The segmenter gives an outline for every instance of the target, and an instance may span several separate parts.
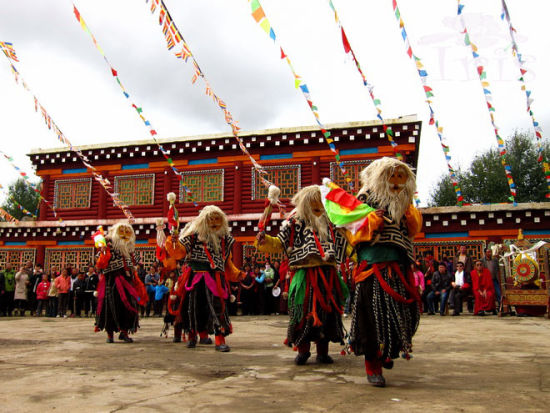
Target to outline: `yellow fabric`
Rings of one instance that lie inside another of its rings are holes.
[[[419,210],[412,205],[410,205],[405,213],[406,220],[408,229],[408,236],[411,238],[421,231],[422,225],[422,216]]]
[[[225,264],[225,275],[227,280],[231,282],[239,282],[243,277],[244,279],[244,274],[236,267],[232,260],[232,255],[231,253]]]
[[[355,246],[361,242],[371,241],[373,238],[375,232],[382,226],[383,222],[383,218],[376,216],[375,210],[367,215],[367,220],[368,220],[356,234],[352,234],[350,231],[346,231],[345,235],[347,240],[350,245]]]
[[[254,247],[259,251],[265,253],[279,253],[284,252],[284,248],[279,238],[270,236],[266,234],[265,237],[265,242],[261,245],[259,245],[258,240],[255,240]]]
[[[185,258],[187,252],[184,246],[176,239],[175,243],[172,242],[172,237],[171,235],[166,238],[165,247],[165,248],[167,252],[170,257],[176,260],[180,260]]]

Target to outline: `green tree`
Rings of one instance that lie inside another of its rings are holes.
[[[20,178],[8,187],[8,195],[2,206],[2,208],[15,218],[20,219],[27,215],[18,207],[17,203],[35,215],[40,197],[38,193],[28,186],[22,178]]]
[[[490,149],[475,157],[470,166],[465,172],[457,172],[458,181],[461,188],[465,203],[498,203],[509,202],[510,191],[498,149]],[[507,153],[506,159],[509,166],[517,189],[516,202],[544,202],[549,200],[545,198],[547,189],[545,176],[541,165],[537,160],[537,145],[529,134],[516,131],[505,143]],[[450,178],[443,174],[430,193],[430,206],[445,206],[456,205],[456,196]],[[543,145],[543,152],[547,160],[550,153],[550,145],[546,141]]]

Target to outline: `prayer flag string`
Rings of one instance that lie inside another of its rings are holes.
[[[517,193],[517,189],[512,176],[511,169],[506,160],[506,156],[507,152],[505,148],[505,143],[499,134],[499,130],[495,122],[495,108],[492,102],[492,94],[489,88],[490,85],[487,79],[487,73],[480,58],[477,46],[472,42],[462,13],[464,6],[461,2],[461,0],[457,0],[458,5],[457,14],[462,27],[461,33],[464,35],[464,41],[465,45],[470,47],[476,68],[477,73],[482,87],[486,103],[491,121],[497,141],[499,151],[501,158],[501,162],[504,168],[511,195],[508,199],[516,205],[515,198]]]
[[[19,224],[19,220],[18,220],[12,216],[6,211],[4,209],[0,208],[0,215],[4,220],[8,222],[12,222],[16,224],[16,225]]]
[[[381,100],[374,96],[374,85],[368,82],[366,77],[360,66],[360,65],[352,48],[339,17],[332,0],[328,0],[330,8],[331,8],[334,14],[335,21],[339,28],[341,33],[342,45],[346,54],[350,54],[361,77],[364,85],[367,89],[370,97],[374,105],[377,112],[377,117],[382,123],[384,132],[393,149],[395,157],[403,162],[403,156],[398,150],[398,145],[394,139],[394,133],[391,127],[385,123],[382,113]]]
[[[13,157],[9,156],[4,152],[0,150],[0,153],[10,164],[19,174],[23,178],[23,182],[33,191],[38,194],[40,200],[45,202],[47,206],[51,208],[53,212],[55,217],[59,219],[60,223],[64,221],[58,216],[55,208],[47,199],[43,197],[39,189],[38,190],[39,185],[32,183],[27,173],[25,172],[14,163]],[[22,207],[12,196],[12,200],[20,210]],[[12,71],[17,69],[12,66]],[[35,215],[29,212],[29,214],[35,217]],[[0,189],[3,188],[0,184]]]
[[[502,0],[502,10],[501,18],[507,20],[512,45],[511,49],[514,56],[516,57],[521,75],[518,80],[521,84],[521,90],[526,94],[526,106],[534,128],[537,144],[538,162],[542,164],[543,169],[547,186],[546,199],[550,198],[550,166],[547,159],[545,159],[543,152],[542,139],[543,141],[542,129],[534,116],[532,108],[532,104],[534,100],[532,97],[532,91],[528,89],[524,77],[527,72],[525,68],[525,62],[519,50],[515,37],[516,30],[512,24],[508,7],[505,0]]]
[[[178,178],[186,194],[193,203],[196,208],[198,205],[193,199],[191,190],[186,186],[183,180],[183,173],[177,169],[170,155],[170,151],[165,149],[156,138],[157,132],[153,127],[150,121],[144,116],[142,107],[138,106],[130,100],[130,96],[124,87],[118,75],[118,73],[111,64],[107,58],[103,50],[97,41],[89,28],[85,22],[77,8],[73,4],[73,11],[83,30],[89,34],[95,47],[99,51],[110,70],[110,72],[115,79],[126,99],[128,99],[131,105],[148,130],[153,140],[158,147],[166,161],[169,165],[174,173]]]
[[[24,214],[32,216],[34,219],[38,220],[38,217],[34,214],[23,207],[13,196],[8,193],[8,197],[14,204],[17,208],[21,210]],[[0,190],[5,189],[0,183]]]
[[[433,90],[428,84],[428,73],[424,67],[419,57],[413,52],[405,27],[403,19],[396,0],[392,0],[392,4],[395,17],[399,24],[401,31],[401,36],[405,44],[407,55],[414,61],[423,88],[430,114],[429,124],[435,126],[436,130],[447,165],[452,185],[454,189],[457,199],[457,205],[462,206],[464,200],[455,171],[451,165],[451,158],[450,149],[443,135],[443,128],[437,118],[432,105],[433,103],[432,99],[434,96]]]
[[[109,192],[112,188],[110,181],[102,176],[96,168],[92,165],[87,157],[77,148],[73,146],[54,121],[32,92],[22,78],[21,82],[23,86],[29,93],[33,95],[34,103],[36,112],[40,111],[49,130],[53,130],[59,140],[66,145],[80,158],[82,162],[91,172],[95,180],[100,183],[112,199],[114,204],[119,208],[120,208],[130,223],[134,223],[135,220],[128,206],[123,203],[119,198],[118,194],[114,192]],[[16,81],[18,84],[20,75],[17,69],[14,65],[13,61],[10,61],[11,67]],[[45,198],[40,195],[41,199],[45,201],[49,207],[53,210],[54,215],[57,219],[57,213],[54,207]],[[59,218],[60,223],[64,222]],[[36,192],[40,193],[36,188],[35,189]]]
[[[265,33],[270,37],[280,50],[280,58],[285,60],[289,67],[293,75],[295,88],[301,91],[328,145],[336,160],[336,162],[349,186],[352,187],[352,180],[341,161],[339,151],[336,147],[329,131],[327,131],[320,119],[317,106],[313,103],[308,86],[296,72],[288,56],[284,51],[281,45],[277,41],[275,33],[259,1],[260,0],[248,0],[251,7],[251,14],[254,19],[260,26]]]
[[[194,70],[191,82],[195,84],[200,76],[205,84],[205,92],[207,96],[211,97],[219,109],[223,112],[226,123],[230,126],[234,137],[237,141],[240,149],[249,159],[257,173],[261,182],[268,188],[272,183],[266,178],[267,172],[252,156],[247,149],[239,135],[240,128],[237,121],[234,119],[225,102],[215,94],[209,82],[202,71],[189,46],[178,29],[163,1],[161,0],[151,0],[150,11],[154,14],[158,7],[159,10],[159,24],[162,28],[167,44],[168,50],[172,50],[177,45],[178,49],[173,51],[176,58],[181,59],[187,63],[190,57]]]

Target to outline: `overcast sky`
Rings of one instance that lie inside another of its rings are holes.
[[[70,0],[0,0],[0,40],[14,43],[20,62],[17,67],[28,85],[73,145],[147,139],[150,135],[120,91],[101,56],[74,17]],[[302,95],[295,89],[292,74],[273,43],[251,17],[248,0],[164,0],[216,94],[223,99],[243,130],[313,125],[315,121]],[[81,0],[74,2],[124,84],[134,103],[139,104],[161,138],[230,132],[221,112],[205,94],[201,81],[191,85],[192,67],[168,53],[156,14],[154,18],[144,0]],[[451,150],[453,166],[467,167],[475,154],[497,145],[469,48],[465,47],[456,13],[456,0],[402,0],[398,1],[413,50],[422,59],[435,94],[434,107]],[[428,124],[428,111],[416,69],[406,54],[390,0],[332,0],[368,81],[374,85],[385,119],[416,113],[423,123],[417,175],[420,199],[425,203],[436,180],[447,169],[434,127]],[[344,54],[339,33],[327,0],[261,0],[264,9],[281,44],[310,91],[323,123],[372,120],[376,112],[352,61]],[[500,20],[501,0],[465,0],[465,18],[472,38],[485,62],[496,111],[496,121],[504,138],[517,129],[532,131],[515,59],[511,54],[506,22]],[[547,0],[511,0],[507,1],[520,48],[529,69],[526,79],[535,99],[532,108],[545,133],[550,133],[550,40],[548,18],[550,7]],[[7,60],[0,54],[0,149],[15,158],[17,164],[29,173],[33,173],[26,154],[33,148],[49,148],[62,146],[34,109],[33,97],[14,81]],[[6,187],[19,176],[4,159],[0,159],[0,183]]]

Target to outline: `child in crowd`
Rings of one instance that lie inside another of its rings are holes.
[[[48,293],[50,289],[50,283],[48,275],[49,274],[43,273],[41,282],[37,285],[36,290],[37,307],[36,312],[36,316],[40,317],[42,314],[42,309],[46,310],[46,314],[48,315],[47,307],[48,301]]]
[[[48,291],[48,304],[47,315],[50,317],[56,317],[57,313],[57,303],[58,305],[57,288],[55,283],[56,273],[57,272],[52,272],[52,276],[49,290]]]
[[[158,317],[162,316],[163,305],[164,301],[164,296],[171,290],[163,283],[159,283],[154,287],[155,289],[155,294],[154,299],[155,297],[154,308],[154,315]]]

